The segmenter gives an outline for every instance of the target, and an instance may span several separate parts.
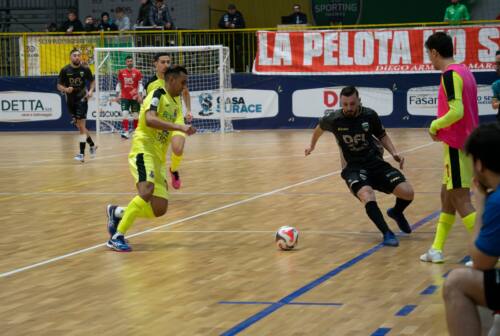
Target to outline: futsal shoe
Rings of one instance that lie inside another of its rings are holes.
[[[403,213],[399,213],[392,208],[391,208],[387,210],[387,215],[394,220],[395,220],[398,226],[402,232],[409,234],[413,231],[412,230],[410,226]]]
[[[96,153],[98,146],[91,146],[89,151],[90,153],[91,158],[95,158],[96,154]]]
[[[426,253],[420,256],[420,260],[426,262],[439,263],[443,263],[444,261],[444,259],[442,251],[436,250],[432,248],[430,248]]]
[[[122,131],[120,134],[120,136],[124,139],[129,139],[130,137],[128,132],[126,131]]]
[[[107,223],[107,229],[109,234],[111,239],[116,232],[120,219],[115,215],[115,211],[117,207],[118,206],[114,205],[108,204],[106,210],[108,220]]]
[[[115,238],[111,238],[106,244],[106,246],[115,251],[120,252],[129,252],[133,250],[131,248],[125,240],[124,236],[122,235],[119,236]]]
[[[383,240],[382,244],[386,246],[396,247],[400,245],[399,244],[398,240],[394,234],[393,232],[389,231],[383,235]]]
[[[181,181],[180,176],[178,171],[172,172],[172,171],[170,168],[169,170],[171,178],[171,183],[173,188],[176,189],[180,189],[181,185]]]
[[[74,156],[74,160],[78,161],[82,163],[84,163],[84,155],[82,154],[78,154]]]

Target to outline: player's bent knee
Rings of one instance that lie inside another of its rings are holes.
[[[464,288],[473,284],[473,280],[474,276],[473,272],[474,270],[467,268],[459,268],[454,270],[449,273],[443,287],[443,296],[445,300],[450,299],[455,295],[466,295]]]
[[[166,214],[166,213],[168,209],[168,200],[161,198],[157,197],[153,197],[151,201],[153,210],[155,217],[160,217]]]
[[[413,200],[414,198],[414,191],[411,185],[408,182],[404,182],[400,184],[403,194],[407,200]]]
[[[372,188],[367,186],[363,186],[358,192],[357,195],[360,200],[364,203],[366,203],[370,201],[375,201],[375,194]]]

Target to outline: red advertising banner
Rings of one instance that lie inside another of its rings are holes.
[[[452,36],[455,49],[455,60],[460,63],[466,63],[472,71],[491,71],[495,69],[495,55],[500,43],[500,25],[452,27],[379,29],[351,30],[301,31],[257,31],[258,49],[252,72],[259,74],[319,74],[371,74],[394,73],[417,73],[434,71],[424,47],[425,40],[436,31],[445,31]]]

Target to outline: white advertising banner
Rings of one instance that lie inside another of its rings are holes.
[[[20,122],[39,121],[56,120],[61,117],[62,102],[62,98],[59,94],[53,93],[32,92],[22,91],[0,91],[0,122]]]
[[[305,117],[316,118],[321,117],[334,110],[340,109],[340,92],[344,86],[330,87],[295,91],[292,96],[292,110],[295,117]],[[357,87],[361,100],[362,105],[370,108],[376,111],[379,116],[389,116],[393,111],[393,93],[390,89],[381,88]]]
[[[97,98],[95,94],[89,99],[88,103],[88,107],[87,120],[96,120],[98,111],[99,111],[101,119],[110,120],[121,120],[122,118],[121,105],[117,102],[112,101],[116,96],[116,91],[100,91],[100,97],[99,102],[100,108],[98,108],[97,103]]]
[[[419,116],[437,116],[437,103],[439,86],[425,86],[423,87],[418,87],[409,89],[407,95],[407,110],[410,115]],[[491,106],[492,96],[491,87],[487,85],[478,85],[478,97],[479,115],[492,115],[497,113],[497,110],[493,110]]]
[[[233,89],[225,92],[224,106],[225,116],[226,119],[250,119],[274,117],[278,114],[279,108],[278,99],[278,95],[275,91],[269,90]],[[220,117],[222,102],[218,91],[197,91],[191,93],[191,103],[193,116],[196,118],[209,119],[219,119]]]

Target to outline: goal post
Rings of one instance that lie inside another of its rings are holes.
[[[95,97],[89,101],[89,119],[95,119],[97,136],[103,133],[113,133],[121,131],[121,123],[124,117],[120,105],[116,100],[116,88],[118,71],[125,68],[125,57],[132,56],[134,67],[142,73],[144,87],[156,72],[153,62],[154,56],[159,53],[166,53],[170,56],[172,64],[178,64],[184,66],[188,72],[188,86],[191,96],[191,102],[193,118],[192,124],[201,132],[222,132],[232,131],[232,122],[227,117],[225,110],[225,98],[231,86],[231,77],[229,48],[220,45],[212,46],[155,47],[129,47],[95,48],[94,52],[95,72]],[[212,101],[214,97],[217,103],[217,108],[212,108]],[[206,95],[210,95],[210,102],[205,99]],[[183,102],[183,113],[185,114],[185,103]]]

